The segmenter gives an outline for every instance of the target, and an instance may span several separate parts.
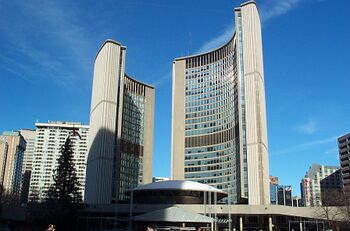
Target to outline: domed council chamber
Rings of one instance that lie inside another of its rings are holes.
[[[143,185],[132,190],[127,193],[128,195],[132,195],[134,203],[141,204],[203,204],[205,203],[214,204],[215,202],[227,197],[227,193],[221,190],[214,187],[196,182],[190,181],[172,180],[167,181],[161,181]]]

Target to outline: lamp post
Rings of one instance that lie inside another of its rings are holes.
[[[232,219],[231,214],[231,185],[229,182],[228,187],[228,198],[227,202],[228,206],[228,213],[229,227],[229,231],[232,231],[232,221],[231,217]]]
[[[129,215],[129,230],[132,230],[132,224],[133,208],[133,189],[131,189],[130,200]]]

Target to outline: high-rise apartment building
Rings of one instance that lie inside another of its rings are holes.
[[[86,166],[87,158],[87,143],[89,126],[76,122],[70,122],[50,121],[47,123],[35,123],[36,129],[36,133],[34,151],[34,155],[32,165],[32,171],[30,180],[29,195],[29,201],[38,200],[43,200],[46,198],[49,187],[54,183],[53,180],[54,170],[57,169],[58,164],[57,160],[61,154],[60,151],[69,135],[71,138],[73,149],[73,159],[79,183],[80,192],[84,195]],[[80,135],[73,135],[78,134]]]
[[[106,204],[115,202],[117,200],[124,200],[128,197],[123,193],[141,184],[152,182],[153,135],[154,125],[154,103],[155,91],[154,87],[139,81],[125,74],[125,64],[126,48],[119,43],[108,39],[102,46],[97,55],[94,66],[94,71],[90,117],[89,148],[86,177],[85,203]]]
[[[202,54],[178,58],[173,63],[172,145],[172,167],[171,172],[173,180],[191,180],[208,184],[227,191],[234,203],[261,204],[269,204],[269,171],[264,80],[262,45],[260,16],[254,1],[250,1],[235,9],[235,34],[226,44],[212,51]]]
[[[23,137],[19,132],[15,131],[9,132],[11,131],[6,131],[2,133],[0,138],[1,142],[0,147],[0,155],[3,157],[0,157],[2,173],[2,185],[5,191],[12,194],[19,196],[20,195],[22,174],[22,167],[23,155],[26,148],[26,143]]]
[[[329,176],[338,170],[340,168],[337,166],[328,166],[316,164],[313,164],[306,173],[304,178],[301,181],[301,196],[303,200],[303,205],[306,206],[321,206],[322,204],[321,189],[321,180]]]
[[[305,177],[301,180],[300,185],[300,189],[302,201],[303,207],[310,206],[311,202],[310,187],[310,178],[306,177]]]
[[[340,162],[341,175],[344,193],[345,193],[350,196],[350,133],[347,134],[338,138],[338,146]]]
[[[4,180],[5,174],[5,170],[7,157],[8,149],[8,145],[4,137],[2,136],[0,136],[0,194],[2,194]]]
[[[21,198],[21,202],[23,203],[27,202],[29,193],[29,189],[31,173],[32,169],[32,160],[33,162],[35,143],[36,131],[31,129],[23,129],[19,130],[19,131],[21,135],[22,135],[26,142],[26,149],[23,156],[22,171],[22,177]]]
[[[19,131],[21,135],[22,135],[26,142],[26,149],[23,156],[22,171],[22,173],[25,173],[25,171],[31,171],[34,154],[35,145],[36,131],[35,129],[23,129],[19,130]]]
[[[334,172],[320,181],[321,191],[321,199],[322,205],[333,206],[339,206],[344,204],[343,197],[342,183],[341,176],[341,169],[338,169],[338,170]]]

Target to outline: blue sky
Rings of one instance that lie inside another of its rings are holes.
[[[0,99],[1,97],[0,131],[34,127],[35,121],[59,120],[89,122],[89,115],[94,58],[99,48],[105,39],[109,38],[119,41],[127,47],[126,71],[130,75],[142,81],[154,84],[156,89],[154,176],[170,176],[171,112],[171,65],[174,58],[214,48],[228,40],[233,33],[234,23],[233,8],[238,6],[243,1],[175,0],[116,0],[96,1],[88,0],[66,1],[52,1],[40,0],[24,1],[0,1]],[[299,194],[299,182],[312,162],[338,166],[336,137],[350,131],[349,117],[350,113],[350,96],[349,92],[350,68],[350,32],[349,28],[350,16],[350,0],[313,0],[257,0],[263,24],[263,41],[269,146],[270,174],[278,176],[282,184],[292,184],[295,194]]]

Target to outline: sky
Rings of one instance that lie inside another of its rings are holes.
[[[0,96],[1,100],[0,119],[0,131],[33,128],[36,121],[78,121],[88,125],[90,105],[94,58],[105,39],[113,39],[127,46],[126,73],[141,81],[152,84],[156,87],[156,97],[153,176],[170,177],[171,133],[171,66],[174,58],[209,50],[222,45],[230,39],[234,30],[234,9],[244,1],[229,0],[107,0],[103,1],[81,0],[72,1],[22,0],[0,1]],[[350,131],[349,117],[350,113],[350,28],[349,0],[257,0],[262,26],[269,151],[270,175],[278,176],[281,184],[293,186],[293,194],[300,194],[299,183],[311,164],[339,165],[336,138]]]

